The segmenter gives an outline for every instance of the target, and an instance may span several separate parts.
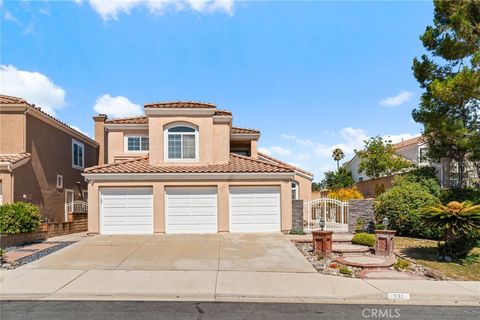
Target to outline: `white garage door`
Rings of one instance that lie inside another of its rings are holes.
[[[166,233],[217,233],[217,188],[166,188],[165,207],[166,205]]]
[[[246,187],[230,187],[230,232],[275,232],[280,231],[280,187],[260,187],[256,188]]]
[[[105,234],[146,234],[153,233],[153,201],[151,188],[109,188],[100,190],[101,211],[100,228],[100,233]]]

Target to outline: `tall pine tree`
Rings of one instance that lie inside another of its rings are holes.
[[[424,125],[424,133],[429,149],[429,158],[449,164],[451,159],[460,163],[459,184],[463,185],[464,169],[463,162],[473,161],[480,177],[480,1],[476,0],[456,1],[434,0],[434,17],[433,26],[428,26],[420,39],[430,55],[424,55],[419,59],[415,58],[412,67],[415,77],[424,91],[422,95],[419,107],[412,112],[414,120]]]

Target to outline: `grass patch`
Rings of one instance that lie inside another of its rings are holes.
[[[362,245],[370,247],[374,247],[375,245],[375,236],[374,234],[364,233],[358,233],[356,234],[355,234],[351,241],[353,244]]]
[[[415,262],[428,268],[436,270],[446,276],[456,280],[471,280],[480,281],[480,263],[479,259],[475,259],[469,258],[465,259],[463,264],[455,262],[449,262],[442,260],[438,260],[437,255],[437,241],[404,237],[395,237],[395,251],[404,255],[409,258],[414,260]],[[480,248],[476,247],[472,253],[473,257],[480,255]]]

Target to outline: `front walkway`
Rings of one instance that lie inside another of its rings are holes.
[[[290,241],[283,234],[226,234],[219,235],[123,236],[105,236],[83,237],[76,243],[39,260],[14,270],[8,270],[1,273],[0,286],[2,299],[23,299],[164,300],[233,301],[381,303],[392,302],[386,298],[388,293],[410,293],[410,303],[433,304],[480,305],[480,283],[476,282],[412,280],[408,281],[388,280],[365,280],[328,276],[317,273]],[[70,237],[64,237],[65,241],[71,241]]]

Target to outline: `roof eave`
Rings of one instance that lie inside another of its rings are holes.
[[[94,181],[158,181],[173,180],[177,181],[179,180],[183,181],[216,180],[293,180],[294,176],[294,171],[290,172],[268,172],[236,173],[232,172],[220,173],[90,173],[86,172],[82,174],[87,180]]]

